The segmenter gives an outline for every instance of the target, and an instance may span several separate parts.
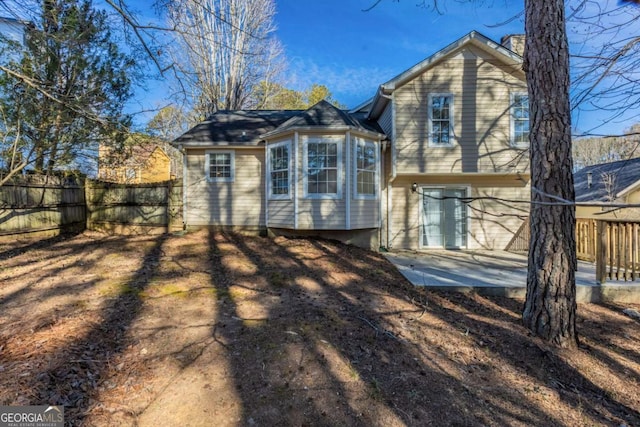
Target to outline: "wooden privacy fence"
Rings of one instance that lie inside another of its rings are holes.
[[[4,237],[29,233],[54,234],[64,231],[83,230],[85,226],[85,195],[83,182],[78,179],[36,175],[27,175],[15,177],[0,187],[0,237]]]
[[[87,218],[87,228],[93,230],[121,233],[151,233],[178,230],[182,230],[182,181],[167,181],[158,183],[140,184],[119,184],[88,180],[86,184]]]
[[[182,181],[169,181],[156,183],[131,185],[109,183],[97,181],[35,175],[27,176],[17,177],[0,187],[0,238],[9,238],[13,236],[34,233],[45,235],[57,234],[62,231],[80,231],[86,229],[117,233],[152,233],[178,230],[182,230]]]

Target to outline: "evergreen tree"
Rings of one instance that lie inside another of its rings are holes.
[[[116,143],[124,140],[124,134],[130,124],[131,118],[123,113],[124,104],[131,96],[131,76],[136,63],[120,51],[108,27],[106,13],[94,9],[89,1],[67,0],[43,0],[39,21],[26,30],[25,45],[17,56],[15,45],[5,44],[5,51],[13,49],[14,53],[4,57],[15,58],[0,67],[0,106],[4,117],[2,152],[6,155],[0,160],[11,175],[28,166],[40,173],[49,173],[72,164],[102,142]],[[15,152],[20,154],[22,162],[15,162]]]

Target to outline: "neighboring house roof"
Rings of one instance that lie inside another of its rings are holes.
[[[377,117],[381,114],[389,100],[389,96],[398,88],[402,86],[438,63],[447,56],[470,44],[498,58],[504,62],[514,65],[518,65],[522,63],[522,57],[496,42],[476,31],[472,31],[444,48],[386,82],[379,86],[378,90],[371,103],[370,116]]]
[[[586,167],[574,173],[574,183],[576,202],[609,202],[615,199],[623,196],[630,191],[640,186],[640,158],[631,159],[594,165]]]
[[[375,121],[368,120],[365,113],[356,113],[350,114],[346,111],[340,109],[323,100],[306,110],[247,110],[219,111],[210,116],[207,120],[199,124],[175,140],[174,145],[181,145],[192,148],[215,146],[254,146],[266,138],[299,130],[321,129],[326,130],[355,130],[365,133],[373,133],[377,137],[384,138],[384,133]]]
[[[205,147],[215,145],[254,146],[262,140],[261,135],[272,131],[292,117],[303,112],[299,110],[222,110],[213,114],[206,120],[197,125],[175,140],[173,145],[183,145],[195,148],[199,146]]]

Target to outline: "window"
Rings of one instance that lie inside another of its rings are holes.
[[[205,171],[208,180],[214,182],[234,182],[234,151],[208,151],[206,154],[205,167]]]
[[[432,146],[453,146],[453,95],[449,94],[431,94],[429,97],[429,144]]]
[[[290,164],[290,142],[284,142],[273,145],[270,145],[268,153],[269,159],[269,192],[270,198],[275,199],[289,198],[290,192],[289,168]]]
[[[126,168],[125,171],[125,178],[126,182],[130,183],[134,181],[135,181],[136,177],[137,177],[136,170],[132,168]]]
[[[511,132],[512,138],[510,143],[514,146],[525,146],[529,144],[529,103],[528,94],[524,93],[511,93]]]
[[[339,198],[341,195],[341,187],[339,166],[341,163],[341,151],[339,142],[319,141],[310,141],[305,144],[306,196],[313,198]]]
[[[355,169],[356,197],[367,198],[376,196],[377,168],[377,145],[372,141],[368,141],[357,138],[355,141]]]

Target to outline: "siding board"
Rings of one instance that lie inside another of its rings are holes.
[[[528,200],[530,196],[530,188],[528,184],[498,177],[474,177],[473,182],[462,176],[450,177],[443,175],[434,177],[414,176],[399,177],[394,183],[392,195],[392,227],[391,246],[395,248],[418,249],[421,226],[420,210],[421,198],[419,194],[411,192],[411,183],[416,182],[422,186],[432,186],[436,187],[447,186],[456,187],[471,186],[471,197],[482,197],[486,196],[512,200]],[[475,200],[467,211],[470,218],[467,249],[504,250],[528,214],[528,204],[517,205],[499,201]]]
[[[396,104],[396,138],[398,162],[397,169],[407,173],[524,172],[528,167],[527,151],[510,147],[510,92],[526,90],[526,85],[516,73],[499,65],[486,54],[472,47],[467,47],[464,51],[444,61],[396,90],[394,97]],[[453,93],[454,128],[455,142],[454,147],[428,147],[428,97],[430,93]]]
[[[264,210],[264,148],[235,150],[235,178],[233,182],[208,182],[205,176],[205,150],[189,150],[187,156],[187,177],[185,189],[187,193],[187,217],[185,221],[188,226],[197,226],[212,225],[254,227],[265,225]]]

